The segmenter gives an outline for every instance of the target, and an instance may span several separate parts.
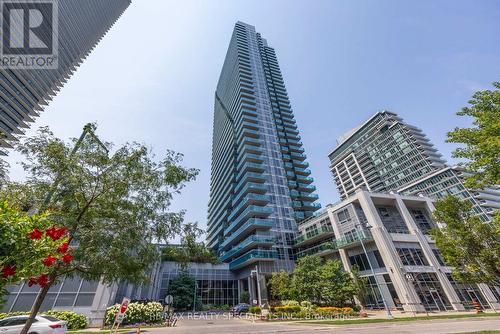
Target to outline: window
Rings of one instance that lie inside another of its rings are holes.
[[[423,253],[421,249],[411,248],[397,248],[397,251],[403,264],[403,265],[418,266],[428,266],[429,264]]]
[[[377,210],[384,226],[389,233],[410,234],[407,226],[400,214],[398,210],[394,207],[377,207]]]
[[[352,266],[357,266],[360,271],[370,270],[370,266],[367,258],[365,254],[357,254],[359,255],[354,255],[349,257],[350,262]]]
[[[337,217],[339,221],[340,224],[343,224],[349,221],[350,221],[350,217],[348,209],[343,209],[337,213]]]
[[[410,212],[417,226],[421,231],[422,233],[427,234],[428,234],[431,229],[435,227],[434,225],[428,217],[424,210],[416,209],[411,209]]]

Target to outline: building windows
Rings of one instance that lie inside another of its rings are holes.
[[[394,207],[377,207],[377,210],[384,226],[389,233],[409,234],[410,233],[406,224],[400,214],[398,210]]]
[[[403,264],[403,265],[410,266],[429,266],[429,264],[423,253],[421,249],[411,248],[397,248],[397,251]]]
[[[415,289],[423,304],[426,310],[433,311],[442,311],[451,310],[452,307],[448,299],[442,290],[441,285],[435,273],[419,273],[412,273],[415,280],[414,285]]]
[[[456,292],[459,298],[463,305],[467,309],[473,309],[474,307],[472,303],[475,301],[479,302],[483,309],[490,308],[489,304],[487,302],[476,284],[465,284],[458,282],[454,280],[451,274],[447,273],[446,275],[452,286]]]
[[[349,257],[350,262],[352,266],[356,266],[360,272],[361,271],[370,270],[370,266],[367,258],[365,254],[357,254],[359,255],[354,255]]]
[[[438,249],[432,249],[432,251],[438,262],[441,266],[446,266],[446,263],[445,263],[443,258]]]
[[[430,230],[435,227],[434,223],[432,222],[424,210],[418,209],[411,209],[410,212],[417,226],[420,230],[421,232],[428,235]]]
[[[340,224],[342,224],[346,223],[350,221],[350,217],[348,209],[346,208],[347,209],[343,209],[338,212],[337,213],[337,217]]]

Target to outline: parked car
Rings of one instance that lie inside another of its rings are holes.
[[[242,303],[235,305],[231,310],[231,312],[234,314],[238,314],[245,313],[249,311],[250,305],[245,303]]]
[[[51,316],[44,315],[40,315],[35,317],[34,321],[28,333],[31,334],[66,334],[67,330],[67,322],[63,321]],[[27,315],[18,316],[8,317],[0,320],[0,334],[19,334],[27,321],[28,317]]]

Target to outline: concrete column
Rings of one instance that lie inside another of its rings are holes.
[[[479,283],[478,286],[481,292],[488,303],[494,310],[500,310],[500,302],[495,296],[488,285],[483,283]]]
[[[364,213],[371,228],[372,235],[376,245],[387,268],[388,273],[405,311],[416,312],[424,312],[425,309],[413,286],[409,284],[401,269],[403,266],[390,235],[385,228],[371,199],[369,193],[363,190],[359,190],[356,194]]]
[[[258,299],[256,291],[256,284],[255,279],[250,276],[248,278],[250,301],[249,301],[251,305],[254,305],[253,301]]]
[[[380,292],[383,296],[389,308],[392,309],[396,308],[396,306],[391,295],[386,282],[382,275],[375,275],[374,279],[376,280],[380,289]]]
[[[442,287],[444,292],[451,304],[454,310],[461,311],[465,310],[465,309],[455,290],[442,270],[443,269],[439,263],[432,250],[427,239],[418,227],[413,219],[413,218],[402,199],[400,197],[396,197],[396,204],[401,214],[411,233],[416,236],[423,253],[430,265],[435,269],[435,273]],[[431,212],[429,206],[425,209],[429,212]]]

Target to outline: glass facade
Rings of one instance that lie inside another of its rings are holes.
[[[4,149],[10,147],[9,142],[15,139],[14,135],[23,134],[22,129],[28,126],[59,90],[130,4],[130,0],[67,0],[58,2],[58,36],[59,40],[58,59],[58,69],[25,70],[13,69],[0,69],[0,155],[6,154]]]
[[[312,215],[320,206],[316,201],[317,197],[304,152],[275,52],[251,25],[239,22],[235,26],[217,87],[215,97],[210,196],[208,211],[208,229],[207,245],[219,253],[222,260],[229,263],[231,269],[246,270],[257,265],[260,272],[269,273],[282,269],[290,271],[294,266],[292,244],[297,231],[296,223]]]
[[[205,305],[234,305],[238,303],[238,282],[232,272],[228,270],[227,265],[202,265],[192,264],[187,271],[189,275],[195,278],[197,285],[196,293],[198,298]],[[162,272],[159,299],[163,300],[167,294],[170,282],[176,278],[180,272],[180,268],[177,264],[172,262],[164,266]]]
[[[41,307],[41,312],[55,308],[71,309],[81,307],[91,307],[98,287],[98,282],[83,280],[80,278],[76,277],[74,278],[66,278],[55,284],[51,287]],[[8,287],[9,294],[7,295],[6,302],[1,309],[2,312],[25,311],[29,311],[33,304],[40,289],[38,285],[30,287],[25,283]]]

